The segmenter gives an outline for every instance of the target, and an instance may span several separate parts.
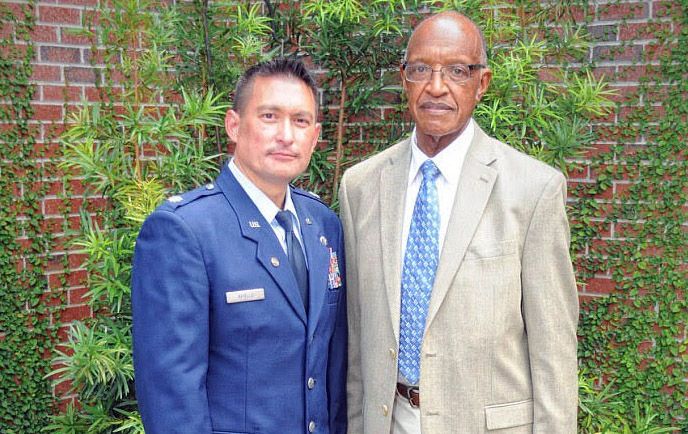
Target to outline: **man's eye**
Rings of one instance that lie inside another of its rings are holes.
[[[428,73],[426,72],[430,70],[430,67],[427,65],[416,65],[412,68],[414,69],[416,73]]]
[[[305,126],[309,125],[310,123],[308,119],[304,118],[298,118],[294,120],[298,125]]]
[[[460,77],[464,76],[468,73],[467,72],[463,67],[459,66],[453,66],[449,68],[449,73],[454,76]]]
[[[268,120],[272,120],[276,118],[274,114],[275,113],[264,113],[260,116],[264,119]]]

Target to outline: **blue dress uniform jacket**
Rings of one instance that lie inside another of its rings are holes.
[[[146,432],[150,434],[259,433],[271,434],[346,433],[346,303],[343,261],[343,237],[340,223],[335,214],[311,194],[292,188],[292,198],[298,215],[309,268],[309,311],[307,315],[287,258],[274,232],[225,165],[216,183],[169,199],[148,217],[136,242],[132,283],[133,329],[136,394]]]

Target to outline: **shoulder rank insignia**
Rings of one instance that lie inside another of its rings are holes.
[[[178,195],[176,195],[169,197],[167,200],[172,203],[178,203],[182,201],[183,200],[182,196]]]

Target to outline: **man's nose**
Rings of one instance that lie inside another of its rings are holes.
[[[278,139],[286,144],[291,144],[294,140],[294,128],[291,119],[287,118],[280,123]]]
[[[431,75],[430,80],[427,86],[427,89],[429,93],[436,96],[445,93],[447,90],[447,85],[444,79],[442,70],[433,70]]]

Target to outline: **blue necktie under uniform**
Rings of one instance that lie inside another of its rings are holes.
[[[411,385],[418,384],[420,373],[420,354],[429,303],[439,259],[439,237],[440,219],[437,188],[435,182],[440,173],[432,160],[426,160],[420,167],[423,177],[419,192],[414,207],[406,247],[402,271],[401,290],[400,338],[399,359],[399,371]]]
[[[295,233],[292,218],[293,214],[289,211],[279,211],[275,217],[280,226],[285,230],[286,236],[287,255],[290,263],[291,268],[299,288],[306,312],[308,312],[308,273],[304,254],[300,243]]]

